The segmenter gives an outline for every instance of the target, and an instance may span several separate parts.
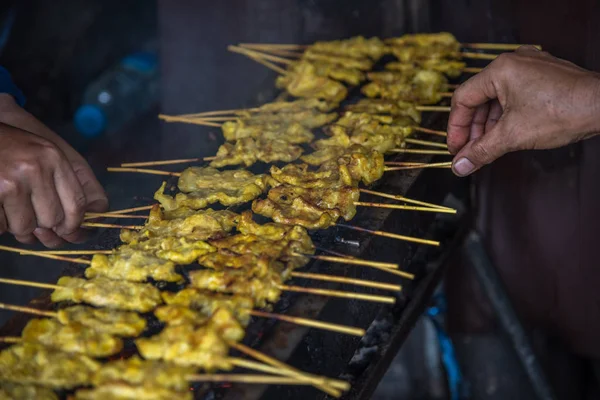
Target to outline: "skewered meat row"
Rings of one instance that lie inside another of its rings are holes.
[[[316,42],[309,47],[312,51],[334,55],[339,55],[348,57],[361,58],[368,57],[375,61],[379,59],[384,55],[390,51],[382,40],[376,37],[368,38],[368,39],[361,36],[358,36],[347,39],[327,41],[320,41]]]
[[[75,392],[74,400],[103,400],[107,399],[116,400],[169,400],[173,399],[184,400],[193,400],[193,394],[189,390],[184,392],[174,391],[162,388],[148,388],[141,386],[133,386],[122,383],[111,383],[90,389],[80,389]]]
[[[30,385],[23,385],[6,382],[2,382],[0,385],[0,400],[59,400],[58,396],[50,389],[42,387]]]
[[[74,277],[64,276],[59,279],[57,283],[61,288],[55,289],[51,296],[51,300],[55,302],[70,301],[76,303],[87,303],[95,306],[132,311],[147,312],[152,310],[162,303],[161,295],[159,290],[150,284],[144,283],[137,283],[125,281],[113,280],[103,277],[99,277],[88,280]]]
[[[255,140],[251,138],[245,138],[238,140],[235,144],[227,143],[220,146],[216,154],[216,158],[210,163],[211,167],[221,168],[226,166],[239,165],[251,166],[258,161],[269,163],[278,161],[291,162],[298,159],[303,153],[303,148],[281,139],[269,140],[261,139]]]
[[[57,313],[57,320],[65,325],[77,323],[87,327],[91,328],[97,332],[110,334],[125,337],[135,337],[142,333],[146,327],[146,320],[136,313],[132,312],[101,308],[95,308],[87,306],[78,305],[60,309]]]
[[[0,381],[26,385],[37,385],[57,389],[68,389],[89,384],[93,375],[100,367],[99,363],[86,355],[78,354],[71,354],[47,348],[38,344],[22,343],[6,348],[0,352]]]
[[[181,192],[174,196],[165,195],[166,182],[162,184],[154,196],[161,204],[165,210],[170,211],[183,207],[187,207],[196,210],[205,208],[209,205],[217,202],[225,206],[235,205],[252,200],[264,192],[271,182],[270,176],[262,174],[256,175],[243,169],[227,171],[220,171],[211,167],[190,167],[183,171],[178,181],[178,187]]]
[[[320,99],[331,102],[339,103],[347,97],[348,91],[343,84],[326,76],[319,75],[317,68],[314,64],[307,62],[298,62],[291,65],[286,74],[279,76],[276,80],[276,87],[284,89],[293,96],[301,98],[311,98]]]
[[[398,101],[398,100],[411,102],[421,104],[434,104],[440,102],[442,98],[440,93],[447,91],[447,80],[443,74],[439,72],[431,70],[419,69],[420,70],[374,72],[367,74],[368,78],[371,82],[363,87],[361,91],[364,95],[370,98],[380,98]]]
[[[36,343],[51,348],[63,351],[69,353],[78,353],[87,355],[93,357],[107,357],[118,353],[123,349],[123,344],[122,340],[108,333],[102,333],[90,328],[76,322],[65,325],[54,319],[32,319],[27,324],[23,330],[22,335],[23,342]]]

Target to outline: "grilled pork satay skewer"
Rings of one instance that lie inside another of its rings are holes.
[[[52,284],[23,280],[0,278],[0,283],[48,289],[54,290],[50,300],[57,302],[68,300],[78,303],[86,303],[94,306],[142,312],[147,312],[152,310],[162,303],[160,291],[150,284],[110,280],[106,278],[96,278],[88,280],[66,276],[59,279],[57,284]]]
[[[450,151],[444,150],[440,150],[418,149],[411,149],[401,148],[398,148],[390,150],[390,152],[399,153],[413,154],[417,154],[442,155],[451,155]]]
[[[439,163],[435,163],[424,165],[408,166],[386,167],[385,170],[386,172],[392,171],[407,170],[425,168],[451,168],[452,166],[452,162],[441,162]]]
[[[56,319],[63,324],[78,323],[100,332],[108,333],[124,337],[135,337],[142,333],[145,329],[147,324],[145,319],[135,312],[128,311],[112,310],[79,305],[63,308],[57,311],[47,311],[29,307],[0,303],[0,309],[19,312]]]
[[[455,209],[435,204],[416,200],[412,199],[399,195],[394,195],[386,193],[371,190],[367,189],[359,189],[361,192],[381,197],[388,198],[409,203],[420,205],[433,208],[443,209],[447,210],[456,211]]]
[[[123,225],[113,224],[97,223],[93,223],[85,222],[81,224],[81,227],[98,228],[111,228],[122,229],[139,230],[144,228],[144,226],[138,225]]]
[[[277,56],[290,57],[291,59],[300,58],[302,57],[302,53],[297,53],[275,48],[270,48],[268,45],[264,46],[259,44],[255,44],[241,43],[239,47],[256,51],[260,51],[264,54],[272,56]],[[493,60],[497,58],[498,54],[477,53],[473,52],[461,51],[456,54],[461,58],[472,59],[489,60]],[[256,58],[260,57],[255,55]],[[249,54],[245,54],[249,56]]]

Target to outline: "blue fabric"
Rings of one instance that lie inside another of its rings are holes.
[[[25,97],[21,91],[14,83],[9,72],[4,68],[0,66],[0,93],[6,93],[12,95],[15,99],[15,100],[20,106],[24,106],[25,102]]]

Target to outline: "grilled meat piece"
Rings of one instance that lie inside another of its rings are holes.
[[[105,333],[125,337],[135,337],[142,333],[146,327],[146,320],[138,314],[134,312],[122,311],[111,309],[88,307],[90,306],[77,305],[58,310],[57,315],[57,320],[66,325],[76,323],[86,326],[100,333]]]

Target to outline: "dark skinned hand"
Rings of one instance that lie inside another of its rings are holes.
[[[460,176],[466,176],[509,152],[521,150],[558,148],[600,133],[600,79],[599,75],[529,46],[523,46],[513,53],[502,54],[482,71],[465,82],[454,92],[448,126],[448,136],[447,141],[450,152],[455,155],[453,162],[453,172]]]
[[[30,244],[38,240],[47,247],[55,248],[67,242],[80,243],[85,237],[84,231],[80,228],[85,212],[104,212],[108,207],[108,200],[103,190],[86,161],[74,149],[42,123],[15,103],[11,96],[0,93],[0,232],[11,232],[19,242]]]

